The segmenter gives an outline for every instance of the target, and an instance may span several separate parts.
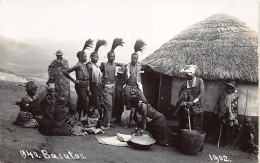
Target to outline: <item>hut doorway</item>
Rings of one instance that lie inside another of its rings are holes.
[[[167,119],[171,119],[170,118],[169,116],[172,114],[169,114],[171,102],[171,94],[172,82],[172,78],[168,76],[160,74],[159,92],[158,103],[158,111],[165,115]]]
[[[159,81],[160,83],[159,77],[160,75],[156,73],[148,72],[150,73],[145,73],[140,77],[142,77],[143,91],[146,98],[149,104],[157,110],[158,110],[158,106],[159,88]]]
[[[172,78],[168,76],[156,73],[154,73],[148,72],[150,73],[146,73],[142,74],[142,79],[144,94],[148,102],[149,103],[157,110],[165,115],[168,120],[171,117],[168,117],[170,109],[171,101],[172,82]]]

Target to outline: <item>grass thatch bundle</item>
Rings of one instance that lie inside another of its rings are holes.
[[[157,50],[142,61],[144,63],[148,63],[157,67],[153,70],[155,71],[169,76],[182,77],[182,74],[179,72],[181,68],[188,64],[193,64],[198,65],[197,76],[210,80],[236,80],[242,82],[247,82],[258,83],[258,57],[257,53],[258,43],[258,34],[245,24],[236,18],[223,14],[216,14],[194,25],[177,35],[168,42],[164,44]]]

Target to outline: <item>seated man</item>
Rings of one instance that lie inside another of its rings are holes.
[[[140,132],[141,136],[145,130],[149,131],[159,144],[168,146],[172,144],[173,140],[173,136],[168,126],[167,125],[166,119],[164,115],[154,109],[151,105],[140,100],[140,98],[136,97],[132,97],[130,100],[130,104],[135,108],[134,119],[136,121],[138,129],[139,128],[141,128],[141,134]]]

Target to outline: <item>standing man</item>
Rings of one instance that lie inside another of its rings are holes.
[[[55,84],[55,88],[59,97],[64,97],[67,102],[69,100],[70,92],[70,83],[69,79],[64,76],[63,71],[69,68],[68,61],[61,56],[63,56],[63,52],[61,50],[57,50],[56,55],[57,59],[53,60],[48,69],[49,80],[47,81],[47,85],[49,85],[49,83],[53,83]]]
[[[122,46],[124,42],[121,40],[123,39],[115,38],[113,41],[112,47],[110,51],[108,52],[107,56],[108,60],[106,63],[102,63],[100,68],[103,73],[103,81],[104,83],[102,93],[103,102],[105,107],[105,116],[104,114],[105,127],[101,126],[103,127],[100,129],[108,130],[106,129],[110,129],[111,123],[110,125],[111,120],[113,103],[114,99],[114,93],[116,78],[116,65],[114,62],[115,58],[115,54],[114,51],[117,46]]]
[[[142,64],[138,62],[138,53],[136,52],[140,51],[141,53],[144,47],[145,46],[146,46],[145,42],[139,39],[139,40],[136,41],[134,48],[135,52],[133,53],[132,53],[131,57],[131,61],[126,67],[126,71],[127,79],[131,76],[129,75],[133,75],[135,76],[137,80],[137,84],[140,90],[143,91],[143,87],[141,81],[141,76],[142,70],[146,67],[144,66],[148,66],[153,67],[150,65],[142,65]]]
[[[90,105],[90,110],[93,111],[97,108],[101,116],[103,115],[103,112],[100,106],[101,102],[102,103],[101,99],[102,93],[102,79],[103,75],[100,69],[97,64],[99,58],[98,51],[99,48],[104,45],[104,46],[106,45],[106,41],[104,40],[98,40],[98,43],[97,41],[96,46],[94,52],[92,52],[90,56],[91,60],[91,61],[86,64],[89,74],[89,85],[91,93],[89,105]]]
[[[77,55],[79,61],[78,62],[75,66],[64,71],[64,75],[69,79],[75,84],[75,89],[78,96],[77,105],[76,109],[79,115],[79,120],[81,117],[81,113],[83,110],[83,116],[85,116],[89,111],[89,105],[88,96],[92,95],[91,94],[89,87],[89,74],[87,69],[84,63],[87,61],[87,56],[85,52],[83,51],[87,48],[92,46],[93,41],[90,39],[88,40],[87,40],[83,48],[83,50],[78,52]],[[75,71],[76,75],[76,80],[72,78],[72,77],[68,74],[72,72]]]
[[[235,140],[235,134],[238,129],[239,124],[238,121],[238,101],[239,97],[235,86],[235,81],[231,81],[225,84],[227,89],[221,94],[221,95],[219,99],[218,104],[216,108],[217,109],[216,112],[221,123],[226,130],[227,136],[226,134],[227,139],[227,143],[226,147],[229,148],[233,148],[235,144],[234,138]]]

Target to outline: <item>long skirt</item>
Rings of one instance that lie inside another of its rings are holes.
[[[195,114],[191,112],[190,119],[190,124],[191,129],[199,131],[202,131],[203,119],[203,112],[198,114]],[[184,110],[184,108],[181,108],[180,111],[179,129],[179,130],[184,129],[189,129],[189,122],[188,115]]]
[[[38,130],[44,135],[62,135],[66,136],[67,135],[71,135],[71,132],[68,125],[67,124],[67,111],[63,109],[59,109],[54,111],[54,121],[50,121],[49,119],[45,118],[38,120],[39,126]]]

